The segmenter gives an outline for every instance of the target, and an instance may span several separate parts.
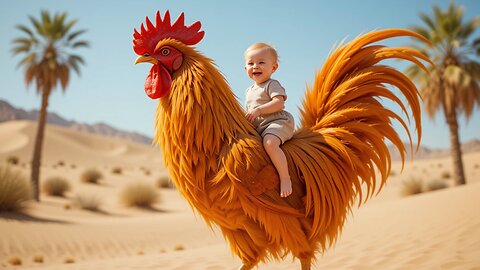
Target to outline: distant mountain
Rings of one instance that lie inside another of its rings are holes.
[[[416,160],[420,159],[424,159],[444,157],[450,156],[450,148],[444,149],[439,149],[422,146],[417,151],[415,146],[413,147],[414,159]],[[480,139],[473,139],[466,142],[461,145],[462,153],[465,154],[480,151]],[[389,145],[389,150],[391,154],[392,160],[400,160],[400,155],[398,151],[394,145]],[[408,143],[404,142],[406,148],[406,152],[405,156],[406,160],[410,160],[412,151]]]
[[[113,127],[105,123],[85,124],[67,120],[55,113],[49,113],[47,119],[47,123],[70,128],[74,130],[96,134],[105,136],[122,138],[141,143],[147,144],[151,144],[152,139],[140,133],[124,131]],[[38,115],[38,110],[26,111],[22,109],[14,107],[6,101],[0,100],[0,122],[15,120],[28,120],[37,121]],[[435,149],[423,146],[422,145],[416,153],[416,147],[414,146],[415,159],[435,158],[449,156],[451,151],[448,149]],[[466,153],[480,151],[480,139],[473,139],[463,144],[462,147],[463,153]],[[392,158],[395,161],[400,160],[400,155],[398,151],[394,146],[390,145],[389,147]],[[408,143],[404,143],[407,151],[406,160],[411,160],[411,152]]]
[[[151,144],[152,139],[140,133],[120,130],[105,123],[86,124],[68,120],[55,113],[48,113],[47,118],[47,123],[55,125],[70,128],[74,130],[96,134],[105,136],[121,138],[145,144]],[[23,109],[15,107],[3,100],[0,100],[0,122],[15,120],[28,120],[37,121],[39,112],[38,110],[33,110],[27,111]]]

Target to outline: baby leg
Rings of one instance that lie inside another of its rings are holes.
[[[290,177],[288,170],[288,166],[286,157],[284,153],[280,147],[281,141],[278,137],[272,134],[266,134],[263,139],[263,143],[264,147],[270,158],[272,162],[276,168],[280,178],[280,196],[285,197],[289,196],[292,192],[292,185]]]

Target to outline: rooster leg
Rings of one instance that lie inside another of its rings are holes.
[[[311,258],[307,258],[309,259],[300,259],[301,263],[301,270],[310,270],[311,268]]]
[[[266,245],[266,240],[261,233],[258,233],[259,237],[258,242],[254,242],[248,233],[244,230],[232,230],[221,227],[222,232],[228,240],[233,252],[242,260],[242,265],[238,270],[249,270],[254,268],[258,263],[265,255],[265,248],[262,246]],[[244,226],[246,226],[250,223],[246,220],[243,220]],[[259,247],[259,242],[265,242]]]

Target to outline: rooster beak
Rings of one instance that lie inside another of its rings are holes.
[[[151,63],[155,65],[156,64],[158,64],[158,60],[150,56],[140,56],[135,60],[134,64],[142,63],[146,62]]]

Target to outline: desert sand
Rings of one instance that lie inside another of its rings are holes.
[[[128,208],[119,201],[119,194],[126,185],[133,182],[145,182],[154,185],[159,176],[165,173],[160,152],[153,146],[143,145],[118,139],[96,136],[47,125],[41,179],[60,175],[70,182],[72,189],[63,197],[55,197],[41,194],[42,203],[31,203],[23,214],[0,213],[0,269],[104,270],[115,269],[207,269],[211,270],[236,269],[240,263],[239,259],[232,255],[228,246],[216,228],[209,228],[174,189],[155,187],[162,199],[151,209]],[[464,155],[468,185],[454,188],[451,178],[452,166],[449,158],[442,158],[407,161],[403,173],[398,162],[393,164],[392,174],[388,183],[378,195],[359,208],[354,208],[337,243],[324,254],[318,254],[314,269],[480,269],[480,151]],[[21,161],[14,167],[28,176],[36,124],[28,121],[12,121],[0,123],[0,162],[4,164],[7,157],[16,156]],[[434,179],[444,179],[449,188],[408,196],[401,196],[402,183],[413,177],[426,183]],[[102,200],[100,211],[92,212],[71,207],[71,198],[80,193],[93,194]],[[275,261],[259,265],[257,269],[299,269],[299,263],[288,256],[283,262]],[[91,167],[102,171],[104,177],[98,185],[79,182],[80,174]],[[9,261],[13,258],[21,259],[21,265],[12,265]],[[112,173],[112,168],[121,168],[121,173]]]

